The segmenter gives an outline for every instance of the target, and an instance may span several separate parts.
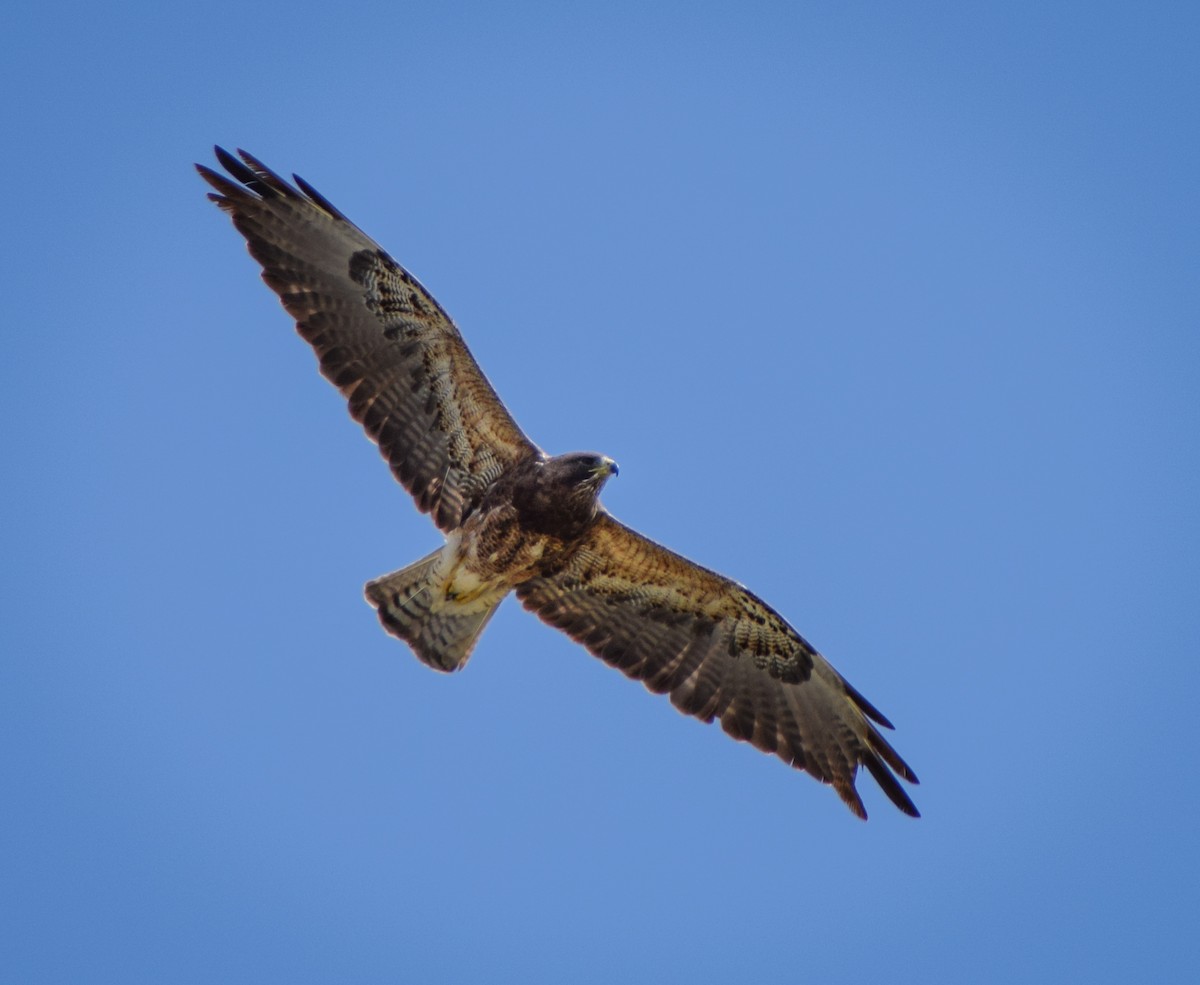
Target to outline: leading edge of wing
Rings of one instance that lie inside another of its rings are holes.
[[[347,398],[350,412],[380,448],[397,479],[443,530],[455,529],[493,479],[519,460],[541,452],[522,432],[478,366],[451,319],[422,285],[307,182],[297,176],[295,187],[243,150],[236,157],[218,146],[215,152],[228,177],[198,163],[197,170],[215,191],[207,196],[231,217],[264,277],[317,355],[321,371]]]

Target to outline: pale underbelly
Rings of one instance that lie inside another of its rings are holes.
[[[536,575],[539,563],[545,556],[547,545],[543,538],[523,539],[520,543],[488,542],[488,538],[472,537],[473,530],[452,532],[443,550],[439,582],[443,599],[457,604],[472,603],[488,606],[518,585]]]

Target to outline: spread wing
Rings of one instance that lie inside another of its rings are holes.
[[[588,648],[594,654],[656,693],[668,693],[675,707],[708,723],[718,717],[725,731],[832,785],[856,816],[867,817],[854,783],[859,765],[865,766],[894,804],[907,815],[920,816],[893,773],[915,784],[918,778],[876,729],[892,725],[768,605],[734,582],[678,556],[603,513],[584,543],[559,572],[521,584],[516,591],[526,607]]]
[[[294,187],[241,150],[241,161],[217,147],[216,157],[236,182],[201,165],[196,167],[217,193],[208,197],[232,217],[252,256],[263,266],[263,278],[297,322],[298,331],[315,349],[322,373],[348,398],[350,412],[379,446],[397,479],[444,531],[457,527],[490,482],[518,461],[541,453],[519,428],[482,373],[450,318],[416,280],[300,177]]]

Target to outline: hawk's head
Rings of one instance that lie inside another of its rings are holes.
[[[586,490],[592,497],[596,496],[609,477],[618,475],[619,470],[617,464],[613,459],[597,453],[587,452],[577,452],[553,457],[546,462],[543,470],[544,480],[559,488],[561,492],[567,493],[571,490]]]
[[[513,503],[519,512],[521,524],[528,530],[550,534],[565,540],[571,540],[581,535],[594,521],[599,509],[598,494],[609,477],[618,473],[617,465],[611,458],[594,453],[571,453],[537,461],[518,476],[512,491]]]

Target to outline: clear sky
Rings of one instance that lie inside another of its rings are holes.
[[[1200,963],[1197,769],[1200,356],[1200,17],[1188,3],[419,4],[28,3],[6,13],[0,68],[5,214],[0,665],[0,965],[11,982],[211,983],[404,982],[1186,982]],[[857,822],[829,789],[681,715],[508,601],[460,676],[436,676],[381,630],[361,596],[362,582],[427,554],[439,541],[352,422],[191,167],[217,143],[245,147],[282,172],[298,171],[420,277],[458,322],[479,361],[528,433],[550,452],[598,448],[621,463],[604,501],[624,521],[764,595],[897,725],[894,743],[921,776],[919,822],[901,816],[864,777],[869,823]]]

